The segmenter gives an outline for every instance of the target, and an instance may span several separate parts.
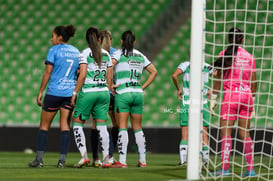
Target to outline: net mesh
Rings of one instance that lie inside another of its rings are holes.
[[[254,104],[255,114],[251,120],[250,132],[254,145],[254,168],[256,173],[255,180],[273,180],[273,157],[272,140],[273,134],[272,130],[273,118],[273,75],[272,71],[273,65],[273,0],[207,0],[205,11],[205,29],[204,33],[205,39],[204,58],[207,63],[211,63],[215,61],[222,50],[226,49],[228,45],[228,41],[227,37],[229,29],[233,27],[238,27],[244,31],[244,41],[241,46],[253,55],[256,62],[257,84],[257,92]],[[217,99],[218,105],[216,111],[216,115],[210,117],[210,128],[208,133],[211,147],[210,150],[210,162],[208,166],[202,166],[201,178],[205,179],[209,178],[218,179],[224,179],[224,177],[211,175],[210,173],[221,168],[221,148],[220,125],[220,106],[223,96],[222,89]],[[236,122],[232,134],[232,148],[230,158],[230,171],[232,180],[237,179],[250,179],[247,177],[240,176],[246,169],[246,163],[242,143],[238,136],[238,127]],[[211,77],[210,88],[212,88],[213,77]]]

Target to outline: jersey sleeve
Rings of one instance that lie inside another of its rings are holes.
[[[143,64],[144,68],[145,68],[151,64],[151,63],[148,58],[144,55],[143,54],[144,62],[144,66]]]
[[[121,50],[117,50],[116,52],[115,50],[111,56],[111,58],[117,60],[115,61],[119,61],[121,54]]]
[[[178,64],[180,65],[176,68],[182,70],[182,72],[185,72],[186,68],[190,65],[190,62],[186,61],[187,62],[184,62],[180,64]]]
[[[54,59],[55,55],[54,47],[51,47],[48,52],[45,62],[45,64],[49,64],[54,65],[55,61],[55,57]]]
[[[87,64],[87,57],[85,51],[84,51],[80,53],[78,58],[79,64]]]

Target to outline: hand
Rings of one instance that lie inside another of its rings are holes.
[[[177,95],[179,100],[182,100],[182,93],[183,93],[181,89],[177,90]]]
[[[120,86],[121,84],[116,85],[114,84],[113,83],[111,90],[112,88],[112,92],[113,96],[115,96],[116,90],[116,88]]]
[[[36,100],[38,106],[41,106],[42,104],[42,100],[43,96],[42,92],[39,92]]]
[[[208,90],[207,94],[205,95],[207,95],[207,99],[210,99],[212,92],[211,90]]]
[[[76,98],[77,96],[73,94],[71,98],[71,103],[70,101],[71,106],[73,106],[74,107],[76,103]]]
[[[217,104],[216,100],[217,98],[217,94],[211,94],[210,109],[211,114],[214,115],[215,115],[215,112],[214,112],[216,108]]]

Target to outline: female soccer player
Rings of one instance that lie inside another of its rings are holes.
[[[212,98],[210,106],[212,113],[214,112],[216,105],[216,99],[222,83],[223,82],[224,93],[222,102],[220,115],[221,137],[221,146],[222,168],[212,174],[217,175],[230,175],[229,167],[230,153],[232,146],[232,142],[231,138],[232,128],[236,120],[238,119],[239,132],[239,136],[243,141],[244,154],[246,155],[247,171],[242,176],[255,176],[254,166],[253,143],[249,133],[251,114],[253,110],[253,103],[257,85],[256,84],[256,66],[255,61],[251,54],[238,45],[243,43],[243,32],[238,28],[231,28],[228,37],[228,41],[230,44],[227,49],[221,52],[218,59],[214,63],[215,68],[218,69],[217,74],[217,78],[214,82]]]
[[[70,124],[71,116],[73,108],[70,103],[73,91],[76,83],[76,79],[78,67],[78,60],[79,50],[73,46],[68,44],[69,39],[74,36],[76,30],[73,25],[69,25],[65,26],[59,26],[55,27],[52,33],[51,41],[53,45],[49,51],[45,62],[46,66],[41,85],[37,98],[37,103],[40,107],[42,104],[43,92],[47,85],[47,91],[44,99],[42,108],[41,117],[40,127],[38,132],[37,151],[36,157],[34,161],[29,164],[30,167],[43,167],[43,156],[48,138],[48,131],[53,119],[58,111],[60,109],[60,125],[61,133],[60,154],[60,158],[57,167],[64,167],[67,152],[68,152],[70,140]]]
[[[179,111],[180,116],[181,136],[180,147],[179,145],[180,161],[179,166],[182,166],[187,161],[188,129],[188,120],[189,100],[190,92],[189,88],[190,84],[190,63],[189,61],[185,61],[179,65],[173,74],[172,77],[173,82],[177,90],[177,95],[179,100],[181,100],[180,109],[180,113]],[[213,68],[207,64],[205,63],[203,70],[204,79],[203,98],[203,145],[202,152],[204,164],[208,164],[209,158],[209,152],[208,141],[207,130],[209,119],[209,112],[208,112],[204,110],[208,110],[208,105],[207,100],[210,95],[210,91],[207,89],[208,85],[208,81],[209,75],[213,73]],[[183,75],[183,92],[181,89],[179,85],[179,81],[178,80],[180,75]]]
[[[109,136],[110,142],[109,153],[110,158],[109,160],[111,165],[115,162],[113,155],[114,150],[117,143],[118,135],[118,127],[117,122],[115,118],[114,111],[114,97],[111,90],[110,91],[110,104],[108,113],[111,118],[112,122],[112,128],[110,132],[110,138]],[[93,158],[93,162],[92,166],[95,167],[101,167],[102,165],[101,161],[99,160],[98,153],[98,131],[97,131],[95,123],[93,119],[93,123],[91,131],[91,145]],[[110,55],[111,56],[116,49],[112,47],[111,48],[112,40],[112,35],[110,31],[106,30],[102,30],[100,33],[101,43],[101,47],[106,50],[107,50]]]
[[[83,129],[83,125],[85,120],[89,119],[90,114],[91,114],[96,123],[96,127],[99,133],[99,139],[101,144],[103,156],[103,167],[109,167],[109,136],[106,123],[110,100],[109,89],[112,84],[112,77],[113,75],[111,58],[108,52],[100,47],[100,33],[97,27],[90,27],[86,33],[86,40],[89,47],[85,49],[80,53],[79,58],[80,70],[78,80],[74,90],[71,102],[72,106],[76,104],[73,117],[73,128],[75,140],[77,146],[80,152],[82,157],[78,163],[73,166],[79,168],[85,165],[87,165],[90,161],[88,157],[87,152],[85,136]],[[77,97],[77,103],[76,100],[76,95]]]
[[[128,141],[128,117],[130,116],[131,123],[135,136],[135,140],[138,147],[139,156],[139,160],[137,166],[142,167],[146,167],[146,146],[144,134],[142,130],[142,123],[141,125],[144,102],[143,90],[149,86],[155,78],[157,74],[157,70],[155,68],[147,58],[140,52],[134,48],[135,41],[135,37],[134,33],[130,30],[123,32],[121,39],[121,49],[115,51],[112,57],[113,64],[115,65],[114,75],[116,83],[115,98],[115,110],[116,118],[119,123],[118,145],[119,155],[119,161],[112,165],[113,168],[127,168],[126,160]],[[141,87],[140,82],[143,69],[146,69],[149,73],[148,79],[144,83]]]

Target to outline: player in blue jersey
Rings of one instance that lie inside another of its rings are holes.
[[[59,26],[55,27],[52,33],[51,41],[53,45],[49,50],[45,61],[46,67],[42,80],[39,92],[37,98],[37,104],[42,107],[40,126],[38,133],[37,140],[37,150],[36,157],[33,162],[28,163],[29,167],[43,167],[43,157],[48,138],[48,131],[53,120],[59,109],[60,111],[60,128],[61,132],[60,147],[60,157],[58,162],[57,167],[62,168],[65,166],[66,155],[68,151],[69,147],[70,139],[70,122],[73,108],[70,103],[73,91],[75,87],[77,75],[77,71],[79,67],[78,61],[79,51],[78,49],[68,43],[69,39],[74,36],[76,30],[73,25],[68,25],[66,26]],[[47,85],[47,89],[46,94],[42,105],[43,93]]]
[[[110,97],[109,116],[111,117],[112,123],[112,128],[109,135],[110,143],[109,148],[110,164],[112,164],[116,162],[113,156],[113,154],[115,147],[117,143],[118,135],[118,127],[117,122],[115,118],[114,111],[114,97],[111,91],[110,92]],[[99,137],[98,132],[96,128],[95,120],[93,118],[93,121],[90,138],[93,157],[93,162],[92,166],[95,167],[101,167],[102,165],[101,161],[99,160],[98,151],[98,143],[99,143],[98,139]],[[112,35],[110,31],[106,30],[102,30],[100,33],[101,43],[101,47],[107,51],[111,55],[116,49],[112,47],[111,48],[112,40]]]

